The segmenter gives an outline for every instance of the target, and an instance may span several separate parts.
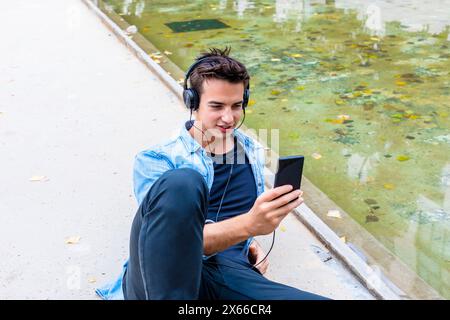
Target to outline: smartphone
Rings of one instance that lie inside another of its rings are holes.
[[[289,156],[287,157],[280,157],[278,161],[278,168],[277,172],[275,176],[274,187],[278,187],[284,185],[293,185],[293,190],[300,189],[301,185],[301,181],[304,161],[304,156]]]

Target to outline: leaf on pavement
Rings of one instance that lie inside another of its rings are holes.
[[[74,236],[67,238],[65,241],[66,244],[78,244],[81,238],[80,236]]]

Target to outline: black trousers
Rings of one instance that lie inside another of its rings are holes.
[[[132,224],[130,240],[130,258],[123,281],[124,299],[177,300],[240,300],[253,299],[257,300],[294,299],[324,299],[323,297],[299,290],[295,288],[271,281],[262,276],[250,263],[218,254],[206,260],[203,259],[203,230],[208,206],[209,190],[203,177],[194,169],[178,169],[165,172],[153,185],[140,205]]]

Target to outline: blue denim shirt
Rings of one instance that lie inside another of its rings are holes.
[[[147,150],[141,152],[136,155],[134,167],[134,191],[138,204],[140,205],[148,191],[156,180],[165,172],[169,170],[181,168],[190,168],[199,172],[204,178],[210,191],[213,184],[214,172],[213,161],[207,154],[205,149],[193,138],[183,124],[180,135],[164,144],[154,146]],[[253,173],[258,196],[264,192],[264,176],[265,154],[263,146],[237,129],[234,132],[238,142],[242,145],[249,160]],[[122,271],[117,280],[100,288],[96,289],[96,293],[103,299],[108,300],[123,300],[122,279],[124,275],[128,264],[128,260],[126,260],[122,267]],[[248,253],[248,248],[253,238],[248,238],[246,245],[246,249]],[[210,257],[204,255],[202,259],[207,259]],[[206,223],[212,223],[213,221],[207,220]]]

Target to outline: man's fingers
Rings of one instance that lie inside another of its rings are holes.
[[[271,201],[276,198],[281,196],[286,193],[290,192],[293,188],[291,185],[284,185],[267,191],[262,194],[259,199],[263,202],[267,202]]]
[[[273,213],[276,218],[283,218],[290,212],[296,208],[304,202],[303,198],[299,197],[296,199],[291,203],[288,203],[283,206],[280,207],[276,210]]]
[[[290,192],[277,199],[272,201],[271,204],[270,203],[272,209],[275,209],[280,208],[284,206],[290,202],[300,197],[303,193],[304,192],[300,190],[296,190],[291,192]]]

